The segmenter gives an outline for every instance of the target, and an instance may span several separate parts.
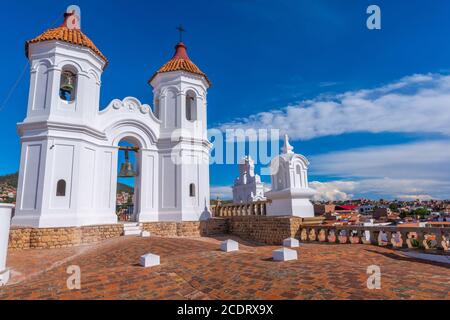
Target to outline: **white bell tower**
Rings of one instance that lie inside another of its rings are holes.
[[[58,28],[49,30],[26,43],[26,53],[31,65],[31,72],[28,112],[24,123],[35,122],[54,121],[77,124],[90,124],[99,108],[100,86],[100,81],[103,70],[107,64],[107,60],[95,46],[91,40],[81,32],[80,26],[81,20],[79,7],[71,6],[65,14],[63,24]]]
[[[176,45],[174,57],[158,71],[149,82],[154,89],[154,97],[155,115],[162,121],[160,141],[160,171],[165,180],[176,182],[163,184],[161,191],[160,211],[160,220],[169,221],[196,221],[209,218],[210,189],[209,182],[209,154],[211,145],[207,137],[207,91],[211,84],[206,75],[190,60],[185,44],[181,42]]]
[[[12,224],[17,226],[46,227],[73,226],[101,223],[115,223],[118,219],[113,213],[95,209],[95,203],[88,203],[81,190],[93,190],[92,180],[85,170],[85,160],[93,156],[87,150],[95,151],[92,140],[102,138],[102,133],[95,129],[95,120],[99,110],[100,82],[102,73],[107,64],[107,60],[90,39],[81,32],[81,14],[78,6],[70,6],[64,15],[64,21],[61,26],[47,31],[26,43],[26,54],[31,66],[29,101],[26,119],[17,126],[21,139],[21,158],[16,213]]]

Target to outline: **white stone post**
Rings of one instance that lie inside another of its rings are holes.
[[[6,285],[9,280],[10,273],[6,266],[6,262],[8,247],[9,235],[11,220],[12,211],[15,205],[4,204],[0,204],[0,286]]]

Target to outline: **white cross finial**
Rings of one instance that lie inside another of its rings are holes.
[[[289,136],[286,134],[284,137],[284,145],[282,149],[283,154],[293,154],[294,147],[289,143]]]
[[[73,30],[74,29],[81,29],[81,8],[75,5],[72,5],[67,8],[66,13],[65,26],[69,29]]]

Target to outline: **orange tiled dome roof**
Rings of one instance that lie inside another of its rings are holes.
[[[67,18],[71,15],[65,14],[65,21],[59,28],[49,29],[42,34],[37,37],[26,42],[26,56],[29,57],[29,48],[30,44],[42,42],[47,41],[62,41],[68,43],[85,47],[90,49],[106,62],[105,69],[109,61],[107,59],[89,38],[79,29],[69,29],[66,25]]]
[[[159,69],[153,76],[150,80],[149,83],[153,81],[158,74],[176,71],[184,71],[199,75],[205,78],[209,85],[212,85],[206,74],[199,69],[190,59],[187,53],[187,48],[183,42],[179,42],[176,47],[176,51],[172,59]]]

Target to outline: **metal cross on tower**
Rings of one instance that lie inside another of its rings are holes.
[[[186,31],[182,25],[180,24],[176,29],[179,31],[180,35],[180,42],[182,42],[183,38],[183,33],[186,32]]]

